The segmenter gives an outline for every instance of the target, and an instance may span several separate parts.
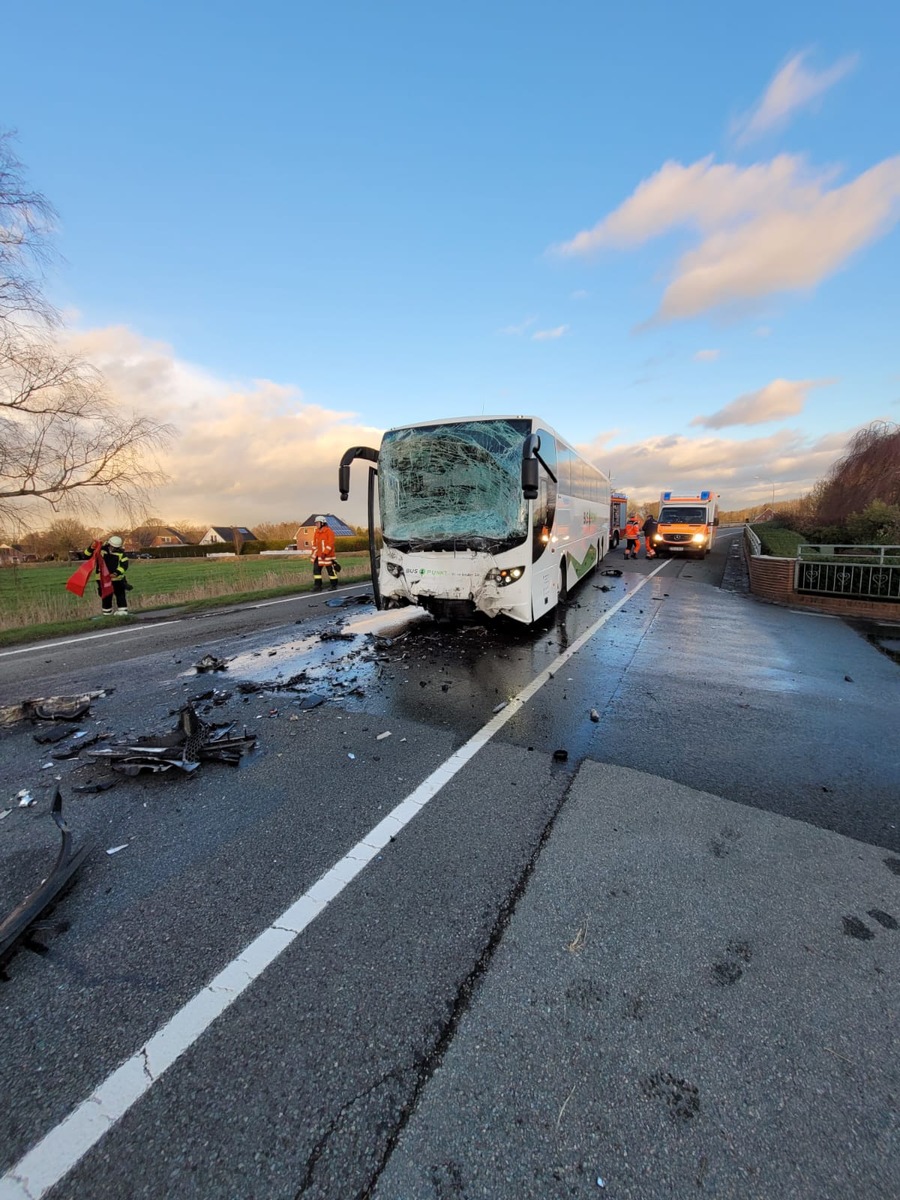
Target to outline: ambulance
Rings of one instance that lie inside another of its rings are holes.
[[[714,543],[718,524],[718,494],[708,490],[704,490],[694,495],[678,495],[670,491],[661,492],[658,526],[653,538],[653,546],[656,554],[671,554],[701,558],[709,553]]]

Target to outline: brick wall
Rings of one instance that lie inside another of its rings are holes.
[[[794,569],[794,559],[755,555],[746,555],[749,571],[751,592],[760,598],[771,602],[842,616],[876,618],[900,621],[900,604],[892,602],[817,596],[799,594],[793,589]]]

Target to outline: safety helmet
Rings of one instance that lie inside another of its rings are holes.
[[[114,548],[119,549],[123,547],[123,539],[117,535],[113,535],[108,540],[108,545]]]
[[[315,522],[318,524],[326,524],[326,519],[323,515],[319,515],[315,517]]]

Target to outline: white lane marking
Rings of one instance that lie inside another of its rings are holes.
[[[255,609],[286,603],[313,596],[314,595],[320,595],[323,593],[302,592],[287,597],[265,602],[260,602],[247,607]],[[339,594],[350,590],[355,587],[371,586],[363,581],[355,584],[349,584],[342,588],[339,587],[329,594]]]
[[[52,1129],[0,1179],[0,1200],[41,1200],[194,1042],[263,972],[423,808],[584,645],[668,563],[668,559],[644,577],[471,738],[429,776],[212,979],[130,1058],[116,1069],[59,1124]]]
[[[146,630],[158,628],[164,625],[170,625],[181,622],[181,617],[165,622],[156,622],[152,624],[130,625],[108,630],[102,633],[90,634],[85,634],[79,637],[39,644],[22,648],[0,652],[0,657],[4,657],[23,653],[45,651],[68,645],[96,639],[122,635],[128,633],[142,632]]]

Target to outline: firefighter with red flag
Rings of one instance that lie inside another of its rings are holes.
[[[113,535],[102,543],[98,540],[81,553],[87,561],[67,580],[66,589],[82,597],[91,574],[96,573],[98,590],[101,600],[101,616],[108,616],[128,616],[127,593],[131,588],[126,579],[128,560],[123,548],[123,539],[117,535]],[[114,597],[117,607],[113,610]]]

